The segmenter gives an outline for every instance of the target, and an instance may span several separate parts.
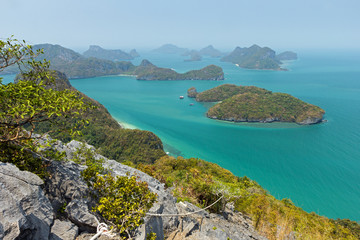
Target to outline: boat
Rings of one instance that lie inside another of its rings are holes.
[[[193,106],[194,104],[195,103],[190,103],[189,106]]]
[[[181,96],[178,98],[183,99],[184,99],[184,96]]]

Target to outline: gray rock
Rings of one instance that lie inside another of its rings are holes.
[[[50,227],[53,222],[53,210],[49,200],[45,196],[40,186],[44,183],[38,176],[29,172],[19,170],[18,168],[11,164],[5,163],[0,163],[0,239],[13,239],[17,238],[22,239],[49,239]]]
[[[67,214],[68,219],[74,223],[83,231],[96,232],[96,227],[97,229],[98,224],[96,216],[91,212],[91,208],[89,207],[89,203],[85,200],[81,199],[77,200],[75,199],[70,202],[66,208],[65,211]]]
[[[54,223],[54,224],[51,229],[50,240],[73,240],[77,237],[78,233],[78,227],[72,223],[68,221],[55,220]]]
[[[195,214],[189,215],[183,218],[178,230],[175,231],[170,234],[169,238],[175,240],[185,239],[192,240],[198,239],[211,240],[225,240],[230,239],[234,240],[253,239],[266,239],[258,234],[254,229],[249,221],[242,216],[242,214],[234,212],[231,206],[227,205],[224,213],[227,217],[217,214],[209,214],[203,211]],[[189,203],[188,202],[175,204],[181,213],[194,212],[201,209]]]

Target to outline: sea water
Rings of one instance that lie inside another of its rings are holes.
[[[210,64],[220,65],[225,71],[225,81],[138,81],[134,77],[112,76],[73,80],[71,82],[74,87],[103,104],[118,121],[140,129],[152,131],[160,137],[164,144],[166,151],[175,156],[196,157],[218,164],[239,176],[247,176],[256,181],[278,199],[289,198],[298,206],[309,212],[314,212],[332,218],[347,218],[360,221],[360,52],[325,51],[321,52],[300,51],[298,60],[286,63],[287,72],[250,70],[242,69],[230,63],[224,63],[215,58],[206,58],[198,62],[184,62],[185,57],[173,55],[144,54],[133,63],[139,64],[141,59],[146,58],[158,66],[172,68],[179,72],[200,68]],[[302,100],[319,106],[326,111],[325,118],[327,122],[315,125],[306,126],[284,123],[247,123],[237,124],[207,119],[205,113],[211,104],[198,103],[193,99],[186,97],[187,88],[196,87],[200,92],[225,83],[257,86],[276,92],[288,93]],[[178,99],[180,95],[186,96],[183,100]]]

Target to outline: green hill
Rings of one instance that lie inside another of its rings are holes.
[[[127,129],[122,128],[116,120],[112,118],[112,117],[103,105],[80,92],[79,92],[84,101],[93,105],[97,108],[88,110],[82,117],[84,119],[89,119],[89,124],[84,128],[80,129],[82,135],[76,137],[76,140],[84,141],[100,149],[101,154],[111,159],[132,164],[147,163],[152,163],[157,159],[167,154],[165,154],[161,140],[152,132],[139,130]],[[69,89],[74,91],[78,91],[72,87],[65,74],[55,71],[53,72],[54,76],[56,80],[54,84],[50,86],[53,89],[58,90]],[[36,129],[38,133],[42,133],[47,132],[54,128],[50,122],[44,122],[37,125]],[[49,134],[53,137],[66,142],[71,140],[68,135],[60,132],[55,134]],[[64,124],[71,125],[72,119],[64,119]],[[15,82],[19,80],[22,76],[17,76]]]
[[[276,121],[283,122],[293,122],[305,125],[318,123],[322,121],[325,111],[319,107],[304,102],[288,94],[282,93],[272,93],[271,91],[253,86],[240,86],[225,84],[197,94],[196,100],[202,102],[215,102],[222,101],[209,109],[207,113],[207,117],[215,119],[237,122],[272,122]]]

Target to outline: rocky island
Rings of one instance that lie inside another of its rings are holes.
[[[251,69],[265,70],[269,70],[286,71],[286,69],[281,68],[279,64],[283,63],[279,60],[285,60],[284,57],[286,58],[289,56],[288,53],[284,53],[281,55],[276,56],[275,51],[267,47],[261,47],[257,45],[253,45],[248,48],[243,48],[237,47],[228,55],[222,58],[221,61],[227,62],[231,62],[242,68]]]
[[[274,93],[268,90],[252,86],[238,86],[230,84],[225,84],[197,94],[196,100],[200,102],[219,102],[208,110],[207,117],[214,119],[237,122],[260,122],[264,123],[275,122],[291,122],[303,125],[315,124],[321,122],[325,113],[325,111],[319,107],[302,101],[299,99],[285,93]]]
[[[129,72],[129,74],[136,75],[137,80],[224,80],[224,74],[222,68],[214,65],[210,65],[203,68],[199,70],[195,70],[189,71],[185,73],[178,73],[172,69],[164,68],[160,68],[156,66],[147,60],[143,60],[139,66],[132,72]]]

